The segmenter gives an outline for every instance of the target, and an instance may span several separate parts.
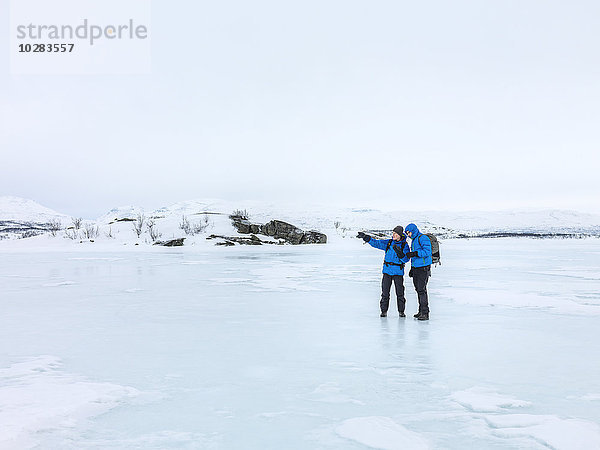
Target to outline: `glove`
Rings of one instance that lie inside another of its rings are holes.
[[[411,277],[412,279],[413,275],[413,271],[412,266],[410,270],[409,271],[409,275],[408,273],[409,277]]]
[[[406,256],[404,252],[402,250],[398,245],[393,245],[393,248],[399,258],[402,259]]]
[[[369,242],[371,239],[371,237],[362,232],[360,232],[357,234],[357,238],[359,238],[363,239],[365,243]]]
[[[418,252],[417,251],[414,251],[406,253],[406,256],[411,257],[411,258],[414,257],[418,256]]]

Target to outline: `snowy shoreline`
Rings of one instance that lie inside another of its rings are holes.
[[[411,222],[417,223],[422,231],[436,234],[440,239],[521,237],[534,238],[573,238],[600,237],[600,215],[560,210],[529,210],[462,212],[422,211],[386,211],[364,208],[336,208],[312,205],[271,204],[264,202],[245,202],[243,206],[236,202],[217,200],[198,200],[181,202],[152,211],[147,211],[135,206],[115,208],[95,220],[83,220],[50,210],[30,200],[13,197],[0,197],[0,245],[8,240],[29,240],[38,238],[34,234],[55,235],[55,239],[65,238],[75,244],[85,241],[127,244],[148,243],[161,239],[185,238],[184,246],[202,244],[211,235],[247,238],[249,234],[240,234],[229,217],[236,212],[249,217],[252,223],[266,223],[273,220],[284,221],[307,232],[316,231],[326,234],[328,242],[353,238],[358,231],[377,230],[385,234],[398,224],[405,226]],[[218,239],[208,243],[213,245],[224,240]],[[136,221],[143,219],[136,232]]]

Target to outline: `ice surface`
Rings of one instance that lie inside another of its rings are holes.
[[[561,449],[600,448],[600,327],[600,240],[571,240],[496,239],[442,241],[443,265],[434,269],[430,283],[431,321],[415,322],[416,298],[410,279],[406,278],[407,318],[399,319],[393,305],[386,319],[378,317],[382,253],[353,240],[324,245],[271,247],[94,248],[86,246],[41,251],[0,245],[0,448],[106,449],[153,448],[336,449],[371,448],[556,448]]]
[[[58,358],[46,355],[27,359],[0,370],[0,421],[2,425],[0,437],[0,448],[28,448],[43,443],[42,435],[47,430],[63,431],[80,426],[88,418],[97,416],[117,406],[123,399],[137,397],[140,393],[135,389],[107,383],[92,382],[82,377],[61,371],[61,363]]]
[[[486,420],[497,436],[504,437],[529,437],[543,445],[550,448],[571,448],[575,449],[586,448],[600,448],[600,426],[596,423],[578,419],[565,419],[554,416],[519,414],[499,416],[488,416]]]
[[[456,392],[451,395],[452,399],[464,407],[473,411],[492,412],[498,412],[505,408],[520,407],[530,406],[531,403],[499,394],[489,389],[481,387],[473,387],[465,390]]]
[[[401,425],[386,417],[365,417],[345,420],[336,430],[340,436],[356,441],[369,447],[383,449],[395,450],[408,449],[413,449],[417,450],[430,448],[427,443],[419,434],[410,431]]]

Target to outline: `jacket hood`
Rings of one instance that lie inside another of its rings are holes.
[[[420,232],[417,226],[413,223],[407,225],[405,229],[406,232],[411,232],[413,235],[413,239],[416,235],[420,234]]]

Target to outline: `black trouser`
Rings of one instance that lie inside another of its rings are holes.
[[[429,314],[428,298],[427,287],[428,280],[431,273],[430,266],[426,266],[422,267],[411,267],[413,283],[417,293],[419,306],[419,314]]]
[[[391,285],[392,285],[392,280],[394,281],[397,300],[398,313],[404,313],[405,309],[405,303],[403,279],[403,275],[390,275],[384,273],[382,280],[382,294],[380,303],[381,311],[385,313],[388,311],[389,305]]]

